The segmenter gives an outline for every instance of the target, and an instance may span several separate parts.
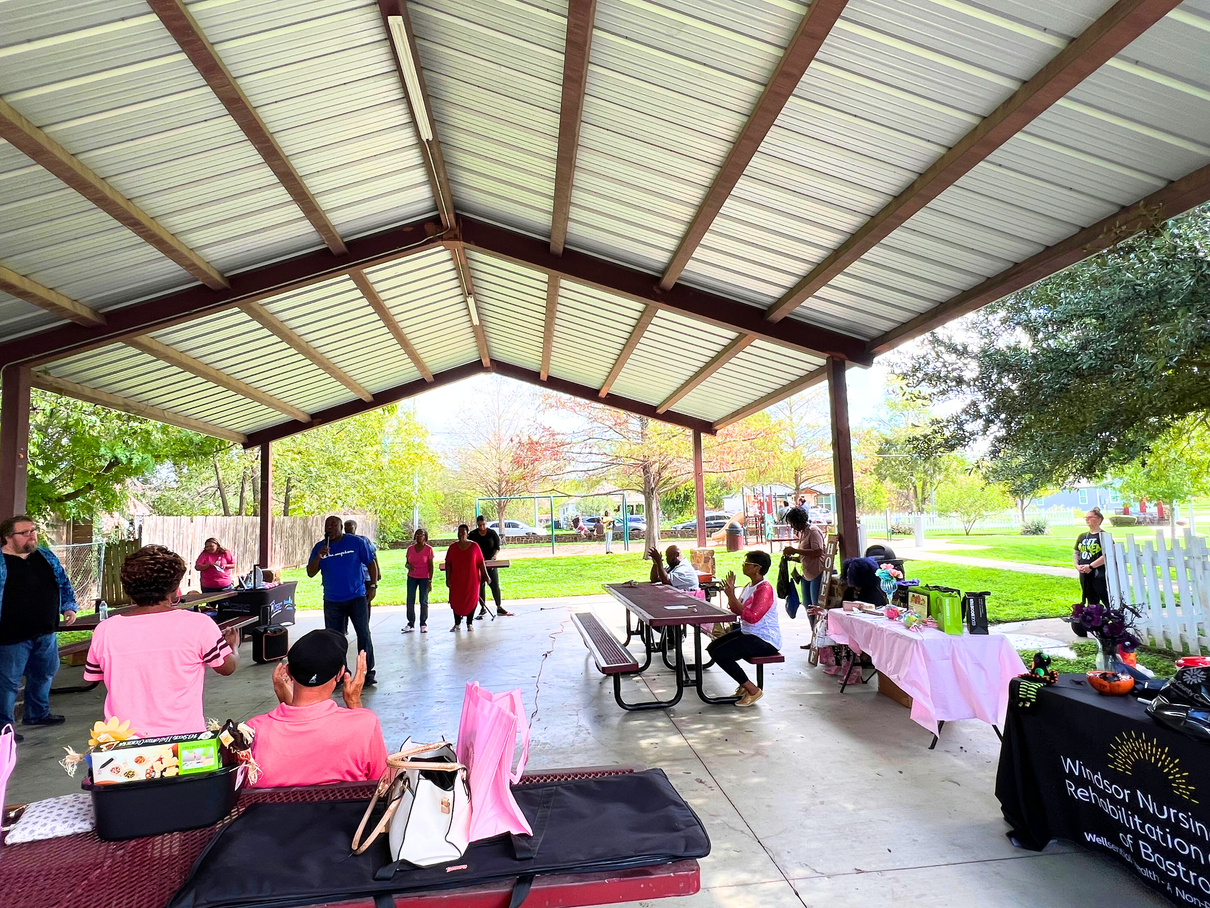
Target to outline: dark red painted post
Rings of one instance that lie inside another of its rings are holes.
[[[827,373],[831,418],[834,481],[836,494],[837,526],[840,536],[840,548],[842,559],[859,556],[856,504],[845,368],[845,360],[830,356],[827,361]]]
[[[0,373],[0,518],[24,513],[27,506],[27,485],[31,371],[28,366],[8,365]]]
[[[258,563],[263,568],[271,567],[272,547],[272,519],[273,513],[272,488],[272,442],[266,442],[260,445],[260,499]]]

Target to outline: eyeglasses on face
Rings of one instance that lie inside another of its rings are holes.
[[[38,531],[37,528],[33,528],[23,531],[15,531],[10,535],[17,536],[26,536],[37,535]]]

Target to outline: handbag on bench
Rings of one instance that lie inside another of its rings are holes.
[[[353,854],[362,854],[388,826],[391,861],[426,867],[452,862],[462,857],[470,841],[471,803],[466,768],[457,761],[452,744],[443,741],[431,744],[412,744],[408,737],[398,753],[388,756],[388,768],[363,816],[352,841]],[[387,805],[383,815],[362,842],[362,836],[378,801],[385,796]]]

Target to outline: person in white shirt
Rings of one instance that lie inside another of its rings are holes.
[[[651,560],[650,582],[668,585],[683,591],[694,591],[699,589],[698,572],[688,561],[682,559],[679,547],[675,545],[669,545],[665,552],[666,567],[661,559],[658,547],[652,546],[647,553]]]
[[[759,549],[747,552],[741,569],[750,583],[737,593],[735,572],[728,572],[724,585],[728,608],[739,617],[740,629],[732,631],[710,643],[707,650],[718,666],[738,683],[736,707],[750,707],[763,696],[763,691],[750,681],[738,661],[747,657],[775,655],[779,652],[782,640],[778,619],[775,590],[766,576],[771,566],[770,554]]]

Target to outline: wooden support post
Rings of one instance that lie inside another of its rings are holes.
[[[0,519],[24,513],[27,506],[27,488],[31,371],[28,366],[8,365],[0,373]]]
[[[859,549],[855,491],[845,369],[845,361],[835,357],[829,357],[826,364],[831,418],[834,482],[836,495],[837,525],[840,535],[840,549],[842,558],[858,557],[861,553]]]
[[[272,493],[272,442],[266,442],[260,445],[260,498],[258,563],[263,569],[271,566],[272,548],[272,516],[273,512]]]
[[[693,467],[695,490],[695,499],[697,530],[697,548],[705,548],[707,543],[705,516],[704,468],[703,457],[703,439],[701,431],[693,430]]]

